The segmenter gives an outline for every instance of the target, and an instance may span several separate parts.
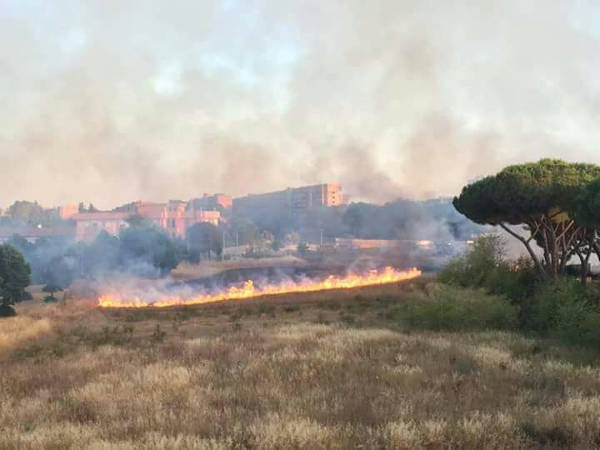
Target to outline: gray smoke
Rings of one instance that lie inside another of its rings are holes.
[[[402,196],[454,195],[468,179],[495,171],[507,163],[549,156],[600,163],[598,116],[600,110],[599,5],[591,1],[432,1],[387,0],[367,2],[357,0],[303,1],[230,0],[197,2],[177,0],[144,2],[99,0],[77,1],[4,0],[0,2],[0,153],[0,204],[5,206],[16,199],[37,199],[48,205],[86,200],[104,208],[135,199],[192,198],[204,192],[223,191],[236,195],[324,181],[340,181],[354,199],[382,201]]]

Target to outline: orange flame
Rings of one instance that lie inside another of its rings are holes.
[[[155,308],[186,305],[195,305],[230,300],[248,299],[254,297],[292,293],[298,293],[337,289],[348,289],[367,286],[393,283],[418,278],[422,273],[419,269],[413,268],[407,271],[399,271],[391,267],[387,267],[380,271],[371,271],[364,275],[350,275],[343,277],[336,277],[332,275],[322,281],[313,281],[305,283],[285,283],[277,285],[270,285],[260,288],[255,287],[251,280],[246,281],[242,287],[230,287],[224,292],[213,294],[203,294],[190,298],[183,298],[178,296],[168,297],[149,303],[137,297],[131,298],[122,298],[117,295],[103,295],[98,300],[99,306],[105,308],[136,308],[151,307]]]

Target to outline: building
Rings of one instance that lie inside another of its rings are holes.
[[[344,204],[344,200],[341,185],[336,183],[330,183],[294,188],[288,188],[286,190],[237,198],[233,200],[233,209],[234,213],[244,215],[250,212],[250,210],[275,210],[286,211],[293,214],[294,213],[321,207],[332,207]]]
[[[117,235],[120,231],[128,226],[127,219],[133,214],[121,212],[88,212],[84,213],[77,213],[70,218],[76,222],[75,240],[80,241],[92,241],[102,230],[111,235]]]
[[[187,229],[197,223],[210,223],[217,226],[221,218],[220,211],[197,210],[188,203],[181,201],[170,201],[166,203],[154,203],[137,201],[108,212],[90,212],[74,214],[71,218],[76,224],[75,236],[77,241],[86,240],[93,240],[102,230],[112,235],[118,235],[120,231],[128,226],[128,218],[137,215],[147,219],[165,230],[174,237],[185,238]]]
[[[218,194],[210,195],[204,194],[203,197],[190,200],[187,207],[192,207],[197,210],[228,210],[232,208],[233,201],[231,196],[224,194]]]
[[[63,205],[56,208],[59,216],[61,220],[67,220],[71,218],[71,217],[79,212],[79,209],[77,205]]]

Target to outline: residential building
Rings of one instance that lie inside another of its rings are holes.
[[[187,229],[195,224],[204,222],[218,225],[221,218],[220,211],[213,211],[197,210],[192,207],[188,207],[188,203],[181,201],[170,201],[166,203],[154,203],[137,201],[107,212],[90,212],[74,214],[71,218],[76,222],[76,240],[93,240],[102,230],[112,235],[118,235],[121,230],[128,226],[128,219],[132,216],[138,215],[151,221],[165,230],[174,237],[185,238]]]
[[[341,185],[336,183],[328,183],[287,189],[282,191],[253,195],[237,198],[233,200],[233,209],[235,214],[245,215],[251,210],[278,210],[293,213],[320,207],[332,207],[344,204],[344,200]]]

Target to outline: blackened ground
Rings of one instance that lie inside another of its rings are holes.
[[[208,289],[225,287],[239,285],[248,280],[252,280],[256,286],[260,287],[268,284],[277,284],[288,281],[299,282],[307,279],[316,280],[322,280],[326,278],[330,275],[341,276],[346,274],[347,269],[341,266],[324,268],[315,266],[311,267],[303,267],[279,265],[277,266],[254,268],[244,268],[227,270],[213,276],[200,278],[173,283],[170,287],[177,288],[185,285],[197,288],[203,288]]]
[[[313,265],[300,267],[296,265],[277,265],[277,266],[250,268],[242,268],[227,270],[215,275],[211,276],[176,282],[172,283],[169,287],[176,289],[184,286],[202,289],[212,289],[240,285],[244,282],[250,280],[258,287],[286,282],[294,282],[299,283],[308,279],[317,281],[321,281],[332,275],[337,277],[341,277],[351,273],[365,273],[372,268],[380,269],[383,267],[354,267],[350,269],[345,265]],[[395,267],[400,270],[405,270],[411,267]]]

